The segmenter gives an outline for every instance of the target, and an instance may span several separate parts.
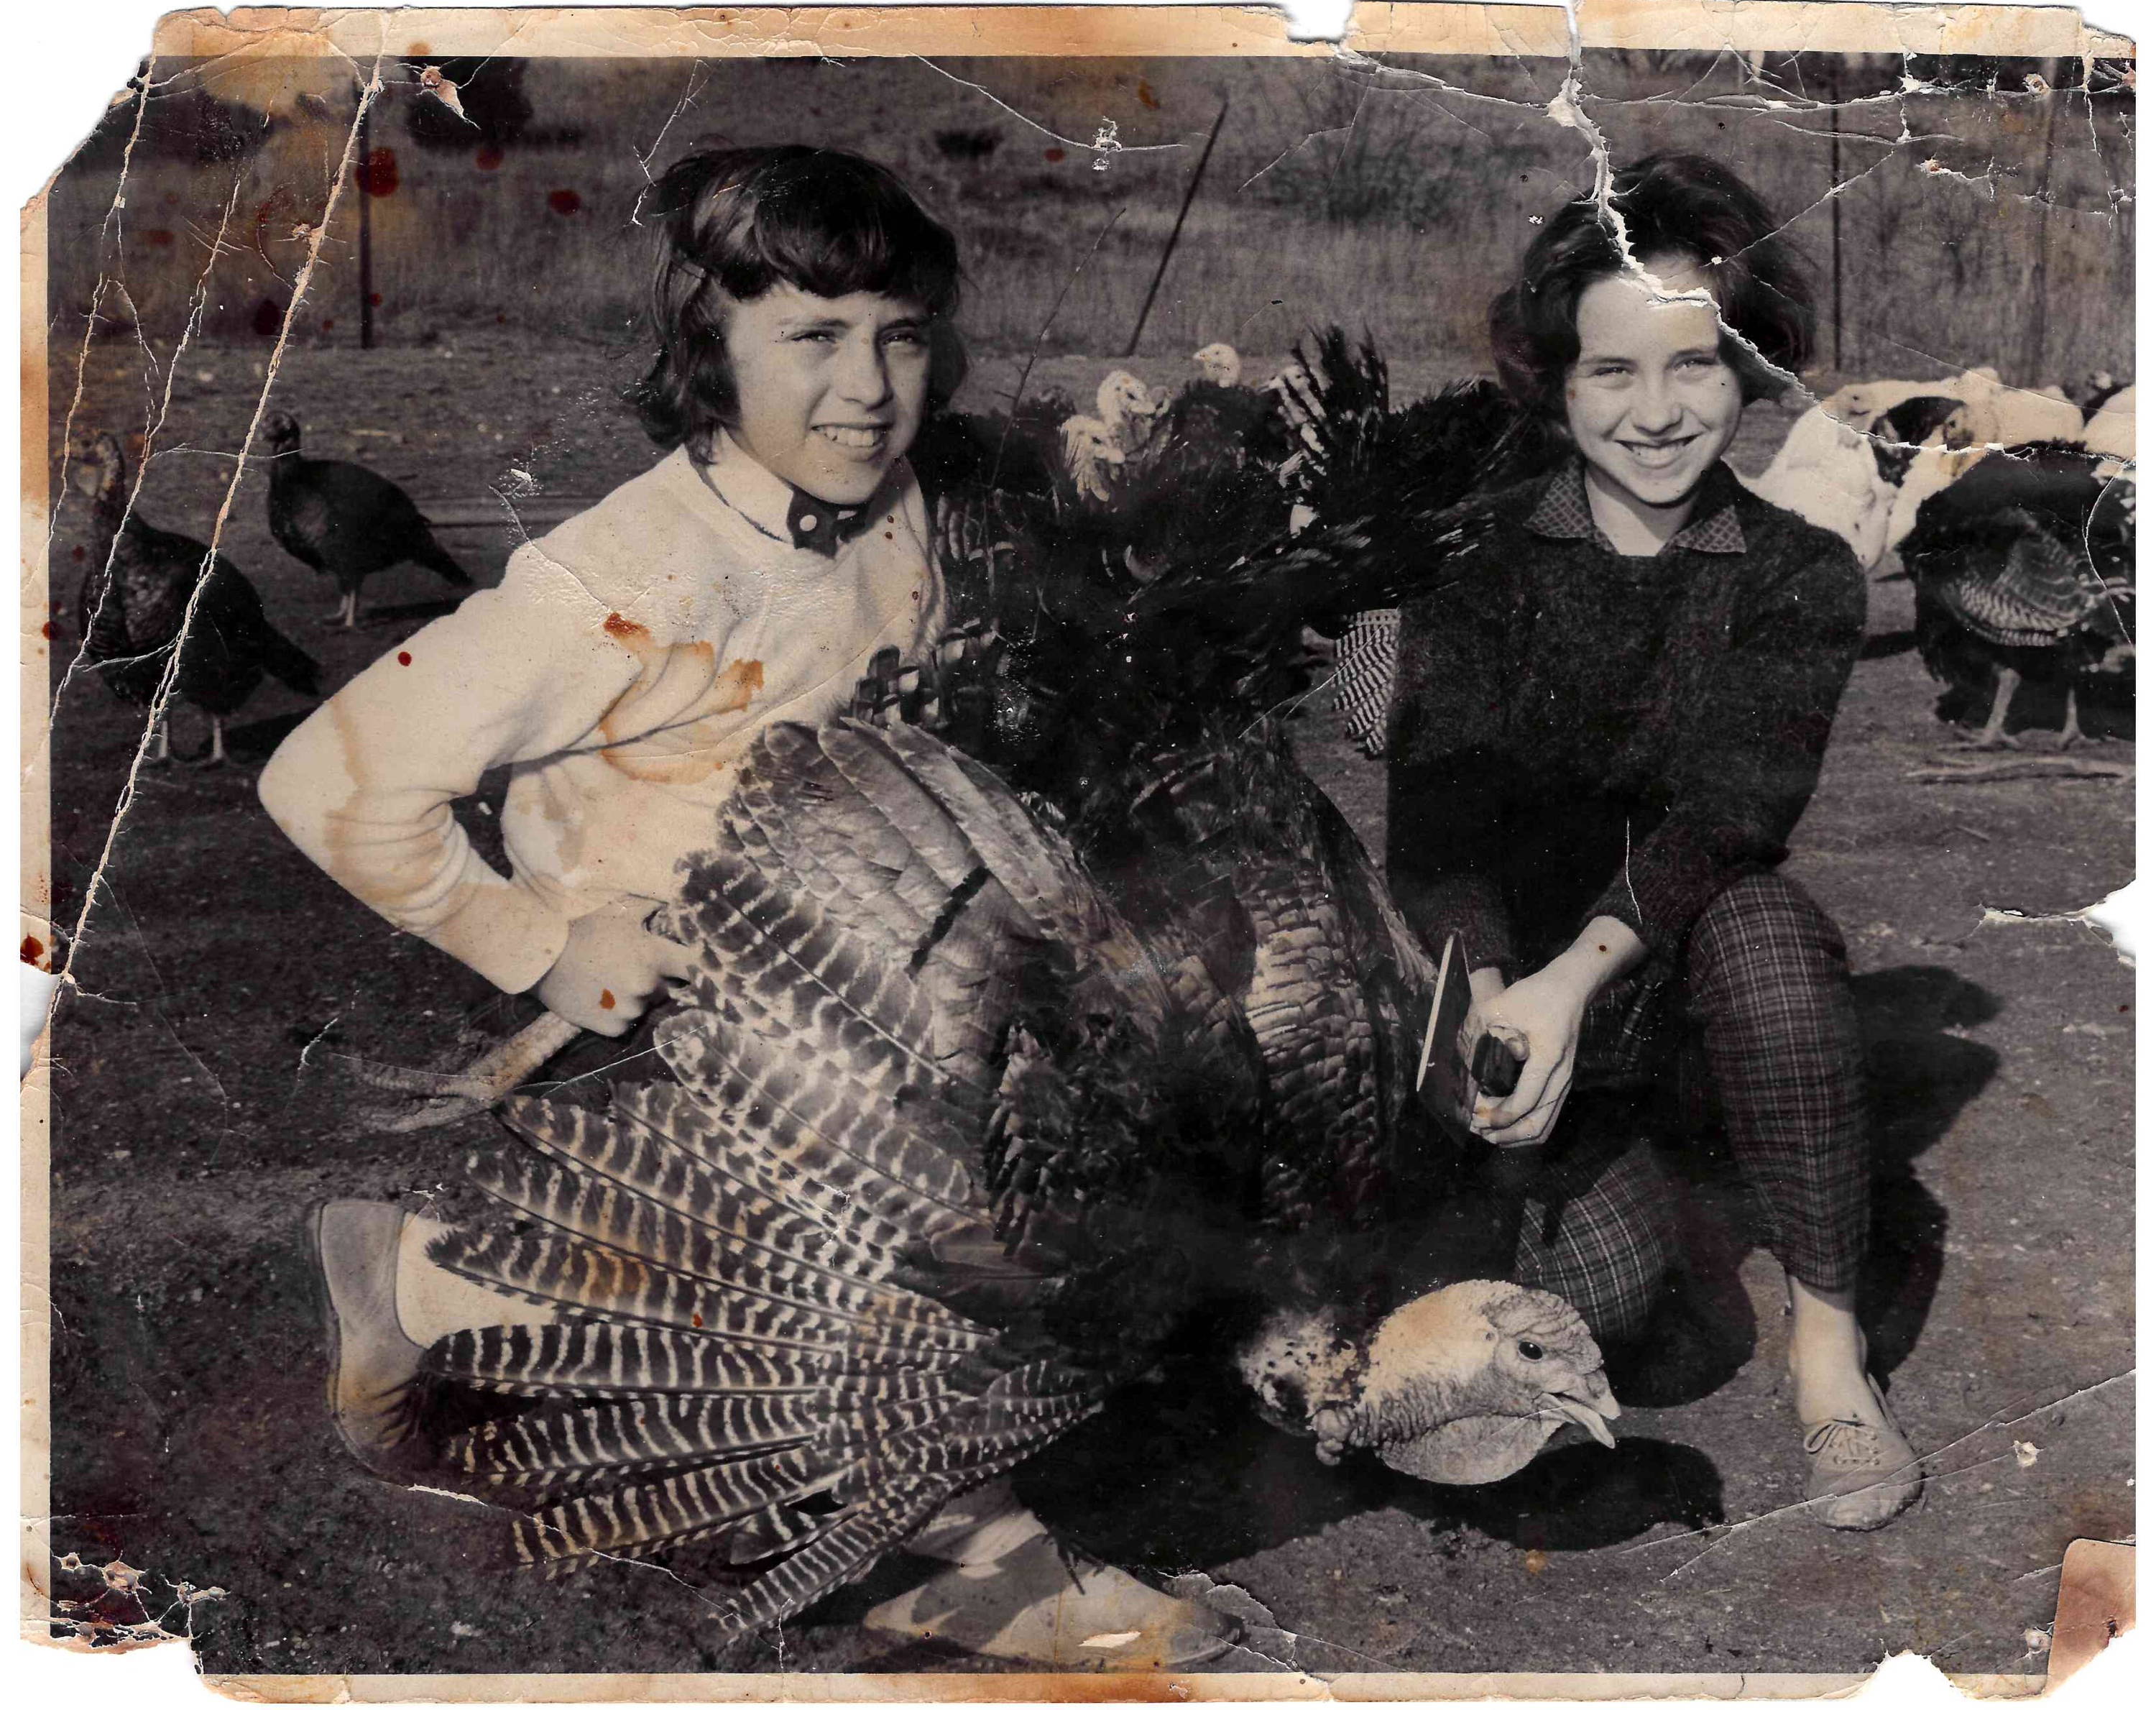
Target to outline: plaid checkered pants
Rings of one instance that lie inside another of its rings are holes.
[[[1775,873],[1742,876],[1703,910],[1671,963],[1653,964],[1599,994],[1585,1016],[1573,1100],[1591,1107],[1597,1089],[1653,1089],[1655,1103],[1691,1130],[1717,1118],[1763,1220],[1768,1246],[1792,1276],[1817,1289],[1851,1288],[1856,1281],[1868,1229],[1871,1158],[1861,1049],[1840,932],[1799,886]],[[1518,1184],[1525,1200],[1516,1254],[1517,1279],[1568,1298],[1599,1335],[1620,1338],[1643,1326],[1675,1245],[1669,1197],[1648,1145],[1635,1135],[1571,1134],[1575,1111],[1569,1107],[1548,1156]]]

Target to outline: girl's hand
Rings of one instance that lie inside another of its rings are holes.
[[[1503,1100],[1477,1098],[1469,1126],[1497,1146],[1512,1147],[1541,1143],[1553,1130],[1572,1087],[1584,1014],[1596,994],[1643,961],[1646,947],[1629,926],[1610,917],[1596,917],[1573,944],[1540,970],[1507,989],[1495,968],[1477,969],[1470,979],[1475,1003],[1464,1031],[1469,1049],[1482,1032],[1494,1034],[1524,1060],[1515,1091]]]
[[[552,968],[532,989],[550,1011],[587,1030],[613,1038],[626,1033],[669,983],[685,980],[693,971],[694,958],[688,949],[649,929],[645,923],[656,911],[649,901],[624,897],[572,922],[565,947]]]
[[[1485,999],[1479,995],[1466,1030],[1471,1042],[1485,1031],[1496,1036],[1524,1059],[1519,1081],[1512,1093],[1502,1100],[1478,1095],[1471,1116],[1470,1127],[1499,1147],[1524,1146],[1542,1142],[1555,1124],[1571,1086],[1582,1019],[1593,989],[1583,988],[1560,961]]]

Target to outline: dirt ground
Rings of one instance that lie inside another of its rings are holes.
[[[2098,933],[2051,915],[2097,901],[2132,875],[2131,783],[2056,780],[1924,785],[1908,778],[1951,742],[1910,641],[1907,584],[1879,583],[1869,644],[1790,867],[1845,927],[1867,1032],[1878,1129],[1876,1238],[1865,1310],[1898,1414],[1933,1470],[1924,1508],[1878,1535],[1831,1534],[1796,1513],[1803,1456],[1784,1383],[1779,1272],[1748,1245],[1737,1202],[1708,1182],[1689,1205],[1723,1358],[1697,1383],[1629,1399],[1618,1451],[1561,1451],[1502,1487],[1450,1493],[1365,1466],[1332,1470],[1203,1385],[1148,1385],[1031,1468],[1022,1488],[1071,1538],[1117,1560],[1242,1588],[1283,1631],[1239,1666],[1317,1670],[1861,1671],[1908,1647],[1956,1671],[2038,1671],[2065,1543],[2132,1531],[2132,977]],[[172,1582],[223,1588],[191,1614],[203,1666],[218,1673],[979,1668],[978,1661],[866,1636],[853,1620],[888,1574],[783,1630],[721,1649],[699,1592],[660,1569],[608,1564],[562,1584],[499,1570],[483,1512],[372,1482],[335,1451],[322,1408],[323,1353],[299,1236],[303,1209],[325,1195],[425,1195],[453,1179],[469,1129],[387,1139],[357,1132],[331,1053],[428,1063],[489,990],[420,942],[398,937],[287,848],[254,804],[254,774],[307,703],[272,686],[236,721],[233,766],[143,772],[74,954],[52,1071],[54,1550],[144,1569],[143,1608],[181,1625]],[[627,358],[591,347],[452,340],[422,350],[295,352],[274,399],[309,424],[313,453],[362,459],[428,501],[475,501],[513,466],[552,492],[595,496],[650,457],[608,402]],[[354,634],[323,628],[333,591],[268,539],[259,471],[242,482],[225,541],[280,624],[341,681],[439,610],[439,583],[409,567],[368,587],[369,619]],[[54,753],[54,917],[71,935],[139,734],[139,715],[80,679],[59,695]],[[207,537],[262,366],[253,349],[187,355],[141,511],[159,525]],[[1312,768],[1374,837],[1382,778],[1314,711],[1301,737]],[[139,426],[148,394],[137,362],[117,346],[95,352],[78,421]],[[54,536],[55,680],[73,649],[82,517],[71,501]],[[496,576],[510,542],[494,529],[449,540],[482,582]],[[1061,359],[1034,375],[1084,393],[1106,363]],[[1787,419],[1762,408],[1738,460],[1757,467]],[[987,402],[1020,365],[980,360],[969,401]],[[61,1594],[92,1595],[95,1574],[60,1573]],[[198,715],[181,711],[177,746],[199,745]]]

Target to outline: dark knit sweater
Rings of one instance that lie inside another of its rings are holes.
[[[1738,876],[1776,865],[1815,786],[1834,713],[1864,634],[1866,583],[1845,542],[1749,493],[1722,465],[1707,476],[1691,522],[1654,558],[1618,556],[1592,524],[1578,462],[1483,500],[1496,529],[1465,562],[1458,582],[1404,609],[1390,729],[1389,873],[1401,906],[1428,941],[1459,932],[1471,968],[1496,964],[1513,978],[1543,965],[1599,914],[1623,920],[1658,957],[1668,957],[1708,901]]]

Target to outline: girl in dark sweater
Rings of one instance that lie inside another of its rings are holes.
[[[1431,941],[1460,935],[1481,1024],[1525,1056],[1517,1090],[1476,1106],[1472,1126],[1497,1147],[1535,1145],[1550,1134],[1574,1084],[1664,1079],[1686,1037],[1702,1051],[1734,1154],[1768,1214],[1770,1244],[1790,1278],[1792,1383],[1808,1461],[1810,1512],[1827,1525],[1860,1530],[1886,1524],[1922,1493],[1917,1462],[1869,1376],[1853,1298],[1868,1220],[1870,1166],[1860,1051],[1842,942],[1831,921],[1776,867],[1809,798],[1865,624],[1863,577],[1844,542],[1749,494],[1722,461],[1747,401],[1781,388],[1808,354],[1812,315],[1800,276],[1756,195],[1712,160],[1663,155],[1615,174],[1609,199],[1571,202],[1543,228],[1491,316],[1500,374],[1522,403],[1563,422],[1578,453],[1556,472],[1484,499],[1499,526],[1455,585],[1404,611],[1390,731],[1390,874],[1402,906]]]

